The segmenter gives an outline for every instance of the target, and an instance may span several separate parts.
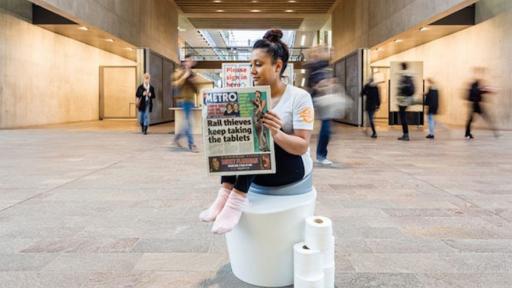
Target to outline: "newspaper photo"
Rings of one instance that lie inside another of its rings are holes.
[[[274,144],[268,128],[264,127],[262,119],[264,114],[269,110],[270,89],[267,85],[248,88],[224,88],[208,89],[203,92],[204,103],[203,108],[203,135],[208,171],[209,175],[239,175],[262,174],[275,174],[275,163]]]

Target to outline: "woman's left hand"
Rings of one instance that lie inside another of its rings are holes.
[[[272,136],[275,136],[280,130],[282,126],[282,122],[279,116],[275,113],[271,111],[268,111],[263,117],[263,125],[271,131]]]

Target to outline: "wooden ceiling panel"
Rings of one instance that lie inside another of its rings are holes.
[[[217,3],[212,0],[175,0],[176,3],[184,13],[220,13],[216,10],[223,10],[223,13],[251,13],[251,10],[260,10],[260,13],[282,13],[291,14],[295,13],[300,14],[319,14],[326,13],[337,0],[297,0],[291,3],[289,0],[258,0],[256,3],[251,0],[221,0],[221,2]],[[284,10],[293,10],[288,12]]]
[[[189,20],[195,28],[200,29],[265,29],[278,28],[286,30],[298,29],[300,26],[303,20],[302,18],[243,18],[245,19],[237,18],[189,18]]]

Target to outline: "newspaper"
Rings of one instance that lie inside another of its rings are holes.
[[[203,108],[203,135],[207,165],[209,175],[228,175],[271,174],[275,173],[275,163],[274,144],[269,129],[263,126],[262,117],[269,109],[270,89],[267,85],[248,88],[224,88],[208,89],[203,92],[204,103]]]

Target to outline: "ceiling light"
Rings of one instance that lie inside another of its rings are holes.
[[[261,12],[261,10],[255,9],[249,11],[255,13]]]
[[[256,0],[252,0],[251,2],[254,3],[258,3],[260,1]]]
[[[294,12],[294,10],[285,10],[286,13],[290,13]]]
[[[426,27],[422,27],[421,29],[420,27],[420,32],[423,32],[428,30],[430,29]]]
[[[301,40],[301,46],[304,46],[305,44],[306,39],[306,35],[302,35]]]
[[[216,12],[224,12],[226,10],[224,10],[218,9],[220,10],[216,10]]]
[[[301,69],[301,73],[304,74],[306,74],[306,69]]]
[[[403,42],[403,40],[401,39],[396,39],[394,42],[397,44]]]
[[[296,3],[298,1],[292,0],[287,1],[290,3]]]
[[[219,0],[215,0],[212,2],[216,3],[220,3],[223,1]]]
[[[84,31],[88,31],[88,28],[84,26],[82,26],[77,29]]]
[[[110,43],[114,42],[114,40],[110,38],[105,38],[107,39],[103,39],[107,42],[112,42]]]

